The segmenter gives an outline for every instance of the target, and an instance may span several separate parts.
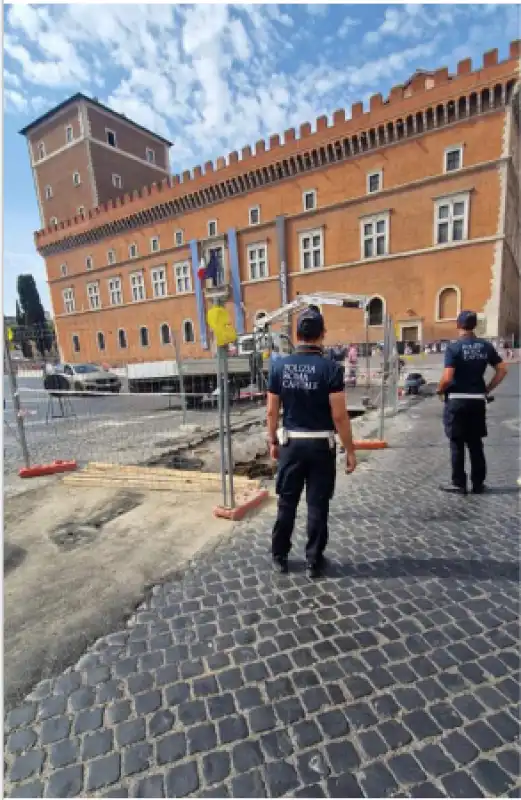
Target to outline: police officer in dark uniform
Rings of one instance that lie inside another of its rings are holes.
[[[474,332],[477,325],[477,314],[471,311],[462,311],[456,319],[460,337],[448,345],[445,352],[444,372],[436,393],[445,400],[444,413],[444,428],[450,443],[452,470],[452,483],[439,488],[445,491],[467,494],[467,478],[465,470],[465,446],[470,455],[472,493],[479,494],[485,492],[486,464],[482,439],[487,436],[486,417],[486,403],[490,392],[500,384],[507,372],[506,365],[492,344],[484,339],[476,337]],[[489,384],[485,383],[484,376],[488,365],[494,368],[495,374]]]
[[[325,331],[323,316],[315,306],[301,312],[297,322],[298,346],[293,354],[277,360],[272,366],[268,383],[268,399],[267,422],[271,457],[278,461],[276,489],[278,496],[278,512],[272,535],[272,554],[275,567],[282,573],[286,573],[297,507],[304,487],[306,491],[308,510],[306,557],[309,577],[318,577],[323,565],[323,555],[328,539],[328,522],[329,504],[334,492],[336,469],[335,429],[346,452],[346,472],[354,472],[356,461],[350,421],[345,402],[343,373],[339,364],[325,357],[322,348]],[[282,427],[278,429],[280,405],[283,409]]]

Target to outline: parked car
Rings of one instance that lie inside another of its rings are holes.
[[[404,385],[405,390],[407,395],[415,395],[419,394],[420,388],[426,384],[426,381],[420,373],[409,373],[406,377]]]
[[[99,365],[85,363],[87,364],[60,364],[53,366],[51,374],[62,376],[67,382],[70,391],[85,392],[106,392],[119,393],[121,389],[121,381],[117,375],[105,369]]]

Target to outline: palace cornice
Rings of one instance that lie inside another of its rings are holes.
[[[179,188],[172,178],[134,192],[88,213],[88,219],[75,217],[73,222],[61,223],[55,228],[39,232],[35,236],[35,243],[40,254],[45,257],[88,245],[196,211],[294,177],[358,158],[381,148],[395,146],[443,128],[453,127],[476,117],[502,112],[511,98],[516,80],[504,78],[493,86],[470,86],[467,95],[458,95],[455,85],[455,96],[437,104],[363,131],[337,138],[292,154],[280,153],[277,160],[277,145],[273,143],[273,162],[255,168],[253,157],[251,170],[196,188],[198,177],[202,177],[201,168],[195,168],[193,182],[189,173],[184,173],[181,187],[193,185],[195,190],[161,201],[160,196],[173,187]],[[136,210],[123,217],[96,224],[96,217],[110,216],[111,212],[117,212],[142,200],[150,200],[150,206]],[[67,235],[67,228],[87,222],[89,228]],[[45,243],[53,234],[64,238]],[[335,123],[329,134],[334,137],[334,129]]]

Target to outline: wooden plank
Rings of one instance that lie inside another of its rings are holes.
[[[181,480],[192,480],[196,477],[202,480],[220,480],[220,474],[186,470],[172,470],[167,468],[155,467],[143,467],[128,465],[120,465],[108,464],[100,462],[90,462],[82,471],[82,473],[118,473],[133,474],[147,476],[147,475],[161,477],[175,478]],[[259,482],[242,476],[238,476],[234,475],[234,483],[238,486],[250,488],[258,486]]]
[[[92,486],[112,488],[134,488],[139,490],[152,491],[165,491],[181,493],[202,493],[207,492],[216,493],[220,493],[221,489],[221,482],[209,483],[188,483],[184,482],[172,483],[160,482],[152,480],[145,480],[136,477],[124,476],[115,477],[111,476],[95,475],[90,475],[78,473],[74,475],[74,480],[71,481],[72,473],[62,480],[66,485],[85,486]]]

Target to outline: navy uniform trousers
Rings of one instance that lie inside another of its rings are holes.
[[[486,402],[482,399],[451,399],[446,401],[444,408],[444,424],[445,432],[450,442],[452,473],[452,484],[462,488],[466,487],[467,478],[465,470],[465,447],[469,452],[471,471],[471,481],[474,488],[479,488],[484,484],[486,476],[486,463],[483,444],[483,438],[487,436],[486,417]]]
[[[328,524],[329,504],[334,492],[336,471],[336,450],[330,448],[328,441],[324,439],[296,439],[279,448],[279,457],[276,487],[278,498],[278,512],[272,535],[272,554],[275,559],[286,559],[289,553],[297,508],[304,486],[306,487],[306,497],[308,509],[306,559],[309,564],[319,564],[328,541]]]

